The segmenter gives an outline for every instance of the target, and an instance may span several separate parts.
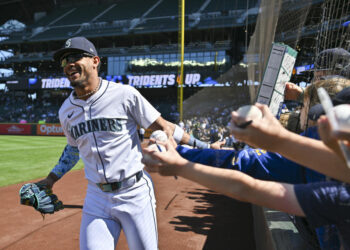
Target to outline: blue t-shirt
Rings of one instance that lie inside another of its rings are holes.
[[[309,222],[312,226],[317,227],[333,224],[337,226],[344,249],[350,249],[350,184],[346,184],[334,181],[330,182],[310,183],[309,184],[295,185],[294,190],[299,203]]]
[[[270,152],[260,149],[247,148],[239,151],[231,150],[199,149],[191,149],[178,145],[177,150],[181,156],[190,161],[216,167],[232,169],[238,170],[258,179],[265,180],[276,181],[294,184],[299,184],[311,182],[317,182],[327,180],[324,175],[309,169],[288,159],[277,153]]]
[[[234,150],[196,149],[192,149],[178,145],[177,150],[181,156],[190,161],[216,167],[233,169],[238,170],[258,179],[282,182],[294,184],[300,184],[304,183],[325,181],[326,177],[322,174],[307,168],[299,164],[289,160],[278,153],[271,152],[261,149],[246,148],[238,151]],[[316,127],[310,127],[307,131],[306,136],[312,138],[319,139]]]
[[[294,184],[325,181],[326,177],[322,174],[307,168],[301,165],[289,160],[278,153],[270,152],[260,149],[247,148],[239,151],[234,150],[196,149],[192,149],[178,145],[177,150],[181,156],[190,161],[216,167],[234,169],[238,170],[258,179],[290,183]],[[317,132],[317,127],[310,127],[305,133],[301,134],[310,138],[319,139],[319,136]]]

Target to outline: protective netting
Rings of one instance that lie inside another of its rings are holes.
[[[339,70],[333,74],[339,74],[346,75],[349,70],[346,66],[346,62],[339,62],[339,60],[347,60],[347,54],[350,48],[350,2],[338,0],[315,1],[307,0],[262,0],[260,4],[259,13],[255,27],[255,30],[249,41],[249,46],[244,58],[243,62],[232,66],[233,67],[217,79],[222,82],[228,81],[233,82],[241,81],[245,77],[253,85],[253,83],[259,84],[262,79],[273,41],[283,43],[298,51],[297,61],[296,65],[309,65],[324,69],[332,69]],[[251,86],[250,89],[250,95],[251,103],[255,101],[257,90],[256,86]],[[327,53],[326,49],[331,49],[337,48],[339,52],[335,57],[333,51]],[[304,81],[311,82],[311,76]],[[340,70],[339,64],[342,65]]]
[[[221,83],[229,83],[229,87],[224,87],[215,89],[205,88],[184,99],[183,110],[185,119],[193,117],[211,116],[226,122],[229,118],[229,112],[243,105],[255,102],[268,60],[273,43],[282,43],[287,45],[298,52],[295,66],[308,66],[309,68],[338,70],[332,73],[346,75],[349,70],[346,61],[350,61],[350,56],[347,57],[350,41],[349,35],[350,1],[336,0],[261,0],[256,7],[258,15],[255,25],[248,24],[245,28],[246,34],[233,34],[232,46],[233,50],[240,46],[245,45],[245,52],[243,58],[239,61],[232,60],[232,65],[229,70],[219,76],[216,80]],[[293,75],[295,83],[305,82],[310,83],[315,75],[312,71],[307,70],[301,76]],[[246,9],[247,13],[252,12],[254,5]],[[250,28],[255,32],[248,32]],[[326,49],[332,49],[329,53]]]
[[[298,44],[311,4],[312,0],[300,1],[265,0],[261,0],[260,11],[253,36],[251,37],[247,53],[248,77],[249,81],[261,83],[262,79],[271,48],[272,42],[280,42],[288,45],[292,48],[297,49]],[[257,88],[250,88],[250,92],[251,102],[254,102],[257,93]]]
[[[255,27],[255,31],[249,40],[249,46],[242,62],[233,66],[229,71],[219,77],[219,81],[240,81],[243,76],[245,80],[250,83],[250,101],[254,103],[258,89],[255,85],[261,82],[271,48],[272,42],[280,42],[288,45],[294,49],[298,49],[298,44],[304,28],[305,22],[308,16],[312,2],[311,0],[302,1],[300,0],[295,1],[287,0],[262,0],[259,9],[259,13]]]
[[[350,46],[350,2],[346,1],[326,0],[322,6],[322,16],[316,40],[315,52],[316,58],[314,62],[316,70],[327,71],[321,75],[329,74],[334,75],[338,75],[349,78],[350,76],[350,52],[349,54]]]
[[[342,48],[348,51],[350,48],[350,27],[349,23],[350,17],[350,1],[326,0],[323,4],[323,11],[320,25],[319,26],[319,31],[316,42],[316,50],[315,52],[317,56],[324,50],[331,48]]]

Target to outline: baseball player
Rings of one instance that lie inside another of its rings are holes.
[[[58,163],[41,183],[50,187],[76,164],[80,156],[84,162],[85,170],[85,175],[88,180],[88,185],[83,210],[80,232],[80,249],[115,249],[122,228],[123,229],[130,249],[148,249],[153,250],[158,248],[157,228],[154,191],[150,177],[143,169],[140,141],[137,132],[137,126],[165,131],[169,137],[173,137],[177,142],[201,145],[207,147],[206,143],[195,140],[178,127],[162,118],[157,110],[133,87],[104,80],[98,77],[100,59],[94,46],[90,41],[83,37],[74,37],[66,41],[65,46],[54,54],[54,59],[60,63],[74,90],[62,105],[59,111],[59,118],[65,135],[67,139],[67,144]]]

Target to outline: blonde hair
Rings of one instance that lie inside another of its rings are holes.
[[[286,128],[288,123],[288,118],[289,120],[290,113],[282,113],[280,116],[279,120],[282,125],[282,126]]]
[[[350,80],[344,78],[340,78],[334,77],[336,78],[332,78],[324,80],[319,80],[310,85],[305,89],[304,96],[304,102],[307,97],[310,101],[309,106],[311,107],[319,103],[320,103],[320,101],[318,97],[317,90],[318,88],[323,87],[327,92],[332,99],[338,92],[339,92],[345,88],[350,86]]]
[[[298,125],[299,121],[299,111],[293,111],[291,112],[290,112],[282,114],[281,115],[279,120],[283,127],[284,127],[288,130],[299,134],[301,131]]]

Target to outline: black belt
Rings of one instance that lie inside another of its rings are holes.
[[[143,175],[143,171],[140,171],[135,174],[123,180],[124,181],[109,183],[96,183],[96,184],[102,191],[107,192],[113,192],[122,188],[125,188],[133,186],[136,183],[140,180]]]

